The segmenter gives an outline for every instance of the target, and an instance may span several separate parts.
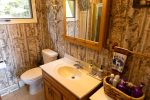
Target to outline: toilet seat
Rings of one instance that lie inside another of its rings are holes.
[[[39,79],[42,78],[42,72],[41,68],[33,68],[29,70],[28,70],[21,75],[21,79],[25,81],[34,81]]]

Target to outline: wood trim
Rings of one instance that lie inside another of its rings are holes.
[[[33,16],[32,14],[32,17],[34,18],[24,19],[11,19],[11,18],[6,21],[4,20],[6,19],[0,19],[0,24],[12,24],[25,23],[37,23],[37,19],[36,12],[35,0],[31,0],[31,7]],[[10,21],[9,22],[9,20],[10,20]]]
[[[64,39],[72,43],[86,47],[93,49],[97,51],[101,51],[102,47],[103,48],[105,37],[107,31],[109,16],[109,12],[108,14],[110,7],[109,8],[110,3],[110,0],[102,0],[103,4],[102,12],[102,16],[100,22],[100,29],[99,42],[96,42],[88,40],[77,38],[65,35],[67,34],[66,31],[66,16],[65,18],[66,14],[66,7],[65,3],[66,5],[66,0],[64,0],[63,4],[64,8],[63,6],[64,10],[64,33],[65,31]]]
[[[69,36],[64,36],[64,39],[67,40],[72,43],[83,46],[90,48],[91,48],[98,51],[99,50],[98,46],[99,48],[99,43],[97,42],[95,42],[88,40],[85,41],[84,39],[71,37]]]
[[[64,17],[64,36],[68,36],[65,34],[67,34],[66,27],[66,0],[63,0],[63,5]],[[65,38],[64,37],[64,39],[65,39]]]
[[[150,54],[146,53],[148,54],[139,52],[131,51],[129,50],[121,47],[115,46],[114,49],[115,52],[117,52],[127,55],[136,55],[141,57],[150,58]]]
[[[107,33],[109,18],[109,14],[110,4],[110,0],[102,0],[103,4],[104,3],[102,12],[104,12],[102,14],[100,28],[100,35],[99,40],[100,48],[102,48],[104,44],[104,42],[106,39],[105,38]]]

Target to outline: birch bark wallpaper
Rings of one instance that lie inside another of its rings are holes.
[[[33,67],[39,66],[42,62],[41,50],[45,48],[49,48],[58,52],[59,53],[59,57],[63,57],[65,53],[69,54],[79,59],[84,61],[93,60],[99,65],[105,66],[104,69],[109,70],[111,67],[112,56],[112,52],[110,48],[116,42],[120,45],[118,46],[137,52],[150,54],[150,8],[145,7],[141,8],[132,8],[133,0],[111,0],[111,5],[110,16],[108,32],[106,35],[106,39],[105,44],[107,48],[98,53],[99,52],[84,47],[73,44],[68,42],[63,39],[64,30],[63,9],[63,0],[57,0],[57,6],[55,9],[52,5],[52,0],[36,0],[37,15],[38,23],[34,24],[24,24],[4,25],[0,25],[0,60],[5,62],[7,68],[0,67],[0,91],[6,88],[18,83],[19,77],[23,72]],[[145,84],[144,92],[146,93],[146,99],[148,100],[150,97],[150,58],[146,57],[143,57],[136,55],[128,57],[126,71],[124,75],[128,78],[128,80],[138,85],[140,82],[144,82]]]
[[[45,2],[44,2],[41,0],[36,0],[36,7],[38,23],[34,24],[22,24],[2,25],[1,23],[0,28],[0,53],[1,61],[6,61],[2,63],[0,63],[0,94],[4,94],[10,91],[10,92],[18,88],[18,83],[20,75],[25,71],[34,67],[36,67],[40,65],[42,63],[41,50],[45,48],[50,48],[50,37],[48,33],[47,20],[47,12],[44,10],[46,9]]]

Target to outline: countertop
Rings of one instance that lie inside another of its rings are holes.
[[[57,69],[63,66],[69,66],[74,67],[73,64],[75,64],[75,61],[71,60],[67,58],[61,58],[61,59],[45,64],[39,67],[43,68],[41,69],[43,70],[52,77],[56,80],[62,85],[70,91],[79,98],[81,99],[83,97],[87,94],[89,93],[95,88],[103,82],[92,77],[87,74],[88,72],[82,69],[77,69],[80,70],[82,73],[82,77],[79,79],[74,80],[70,79],[67,79],[63,77],[58,74]]]
[[[104,88],[102,86],[100,89],[93,94],[90,98],[90,100],[114,100],[108,96],[104,93]]]

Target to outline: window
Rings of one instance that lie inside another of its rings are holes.
[[[36,16],[35,1],[36,0],[0,0],[0,24],[6,24],[21,23],[32,23],[37,22]]]
[[[75,0],[66,0],[66,17],[69,18],[75,18]]]
[[[66,21],[74,21],[78,20],[78,5],[77,0],[66,0]]]

